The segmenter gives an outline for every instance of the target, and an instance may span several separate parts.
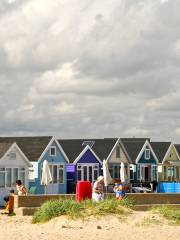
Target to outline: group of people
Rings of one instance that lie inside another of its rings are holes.
[[[17,180],[16,182],[16,186],[17,194],[20,195],[27,195],[27,191],[24,185],[22,184],[21,180]],[[10,204],[10,196],[14,196],[15,192],[14,189],[11,189],[9,194],[4,197],[5,205],[5,211],[9,212]]]
[[[103,176],[99,176],[93,186],[93,188],[92,199],[97,202],[103,201],[104,199],[104,178]],[[115,180],[114,183],[115,184],[113,189],[114,193],[115,191],[116,199],[121,200],[125,195],[124,187],[120,180]],[[17,194],[20,195],[27,195],[27,191],[23,184],[22,184],[21,180],[17,180],[16,182],[16,186]],[[6,210],[9,211],[9,206],[10,196],[14,196],[15,192],[14,189],[11,189],[9,194],[4,197],[5,204],[6,206]]]
[[[104,200],[104,178],[103,176],[99,176],[93,186],[93,188],[92,199],[97,202]],[[124,185],[120,182],[122,181],[118,179],[119,180],[115,180],[114,183],[115,184],[113,190],[115,192],[116,198],[117,199],[121,200],[125,195]]]

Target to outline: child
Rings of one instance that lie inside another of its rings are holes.
[[[115,191],[116,199],[120,200],[125,196],[125,192],[123,184],[122,185],[121,180],[115,180],[115,185],[113,189],[114,193]]]

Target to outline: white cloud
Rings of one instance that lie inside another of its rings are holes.
[[[165,3],[169,1],[170,0],[160,0],[161,3]]]
[[[180,92],[179,76],[180,52],[180,32],[179,28],[180,18],[178,10],[180,6],[179,0],[168,1],[146,0],[113,0],[109,1],[99,0],[52,0],[25,0],[9,1],[2,0],[0,4],[0,66],[1,70],[0,83],[0,93],[1,121],[0,126],[2,134],[52,134],[64,137],[88,137],[148,135],[156,139],[179,139],[178,130],[180,122],[179,98]]]

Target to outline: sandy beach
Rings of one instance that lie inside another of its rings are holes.
[[[125,219],[118,218],[113,216],[108,216],[100,218],[96,218],[92,217],[84,221],[80,220],[71,220],[63,216],[52,220],[46,223],[42,224],[31,224],[32,217],[28,217],[16,216],[11,217],[4,215],[0,215],[0,240],[17,240],[24,239],[31,240],[29,239],[47,240],[74,239],[78,240],[83,239],[102,239],[109,240],[113,239],[122,240],[142,240],[146,239],[151,240],[158,240],[160,239],[167,240],[171,239],[176,240],[180,240],[180,226],[173,225],[168,222],[157,215],[149,212],[134,212]]]

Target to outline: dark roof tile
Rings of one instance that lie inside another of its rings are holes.
[[[135,163],[137,157],[145,143],[145,141],[148,139],[144,139],[144,141],[139,141],[141,140],[137,141],[123,141],[123,139],[121,139],[121,143],[125,149],[125,150],[129,157],[131,162],[134,163]]]
[[[89,141],[89,144],[87,145],[91,146],[92,144],[92,149],[102,162],[103,159],[107,159],[107,158],[114,146],[118,139],[119,138],[105,138],[103,139],[59,139],[58,141],[63,149],[68,158],[71,163],[73,163],[75,159],[76,159],[86,146],[85,142],[88,143]]]
[[[38,161],[39,158],[45,149],[52,138],[52,136],[41,136],[39,137],[0,137],[0,144],[11,144],[15,142],[16,142],[19,147],[25,155],[29,160],[30,161]]]
[[[6,152],[7,152],[10,147],[11,147],[12,143],[7,143],[1,142],[0,145],[0,158],[2,158]]]
[[[159,161],[159,163],[162,163],[163,159],[164,159],[165,155],[167,152],[171,144],[171,142],[152,142],[150,143],[152,147],[152,148],[156,155]]]
[[[132,138],[121,138],[119,139],[123,142],[145,142],[147,139],[150,143],[151,138],[138,138],[134,137]]]
[[[180,156],[180,144],[174,144],[175,147],[177,151],[179,156]]]

